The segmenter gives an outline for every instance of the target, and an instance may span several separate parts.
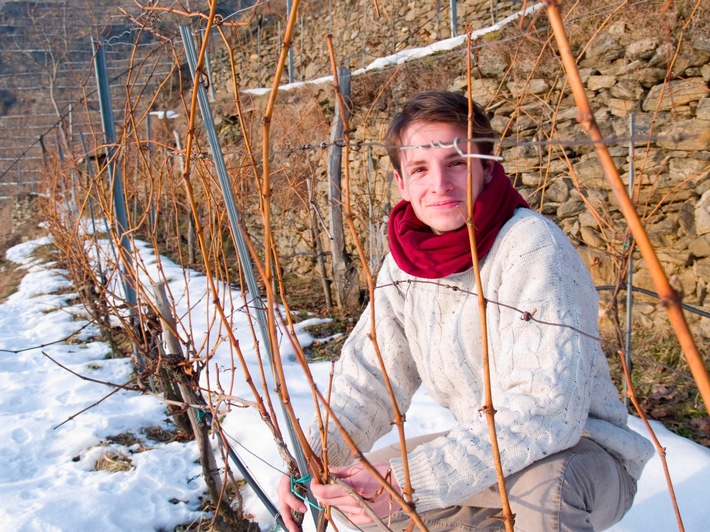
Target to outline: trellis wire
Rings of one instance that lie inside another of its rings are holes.
[[[463,157],[464,154],[457,145],[463,142],[490,142],[498,145],[502,148],[519,147],[541,147],[556,146],[560,147],[593,146],[598,144],[611,145],[641,142],[646,143],[653,143],[661,141],[679,142],[685,140],[700,138],[701,134],[689,133],[674,133],[672,134],[640,135],[602,137],[598,140],[585,138],[540,140],[518,140],[496,137],[473,137],[469,139],[459,139],[455,142],[447,143],[434,142],[424,145],[387,144],[381,141],[375,141],[351,140],[348,145],[356,151],[364,147],[379,147],[385,149],[409,149],[456,148]],[[298,152],[324,150],[334,145],[344,147],[344,139],[336,139],[335,141],[315,140],[297,147],[269,151],[271,155],[290,155]],[[503,160],[497,156],[483,156],[476,154],[466,154],[467,157],[476,158],[489,158],[497,160]],[[240,150],[232,148],[228,153],[247,153]]]

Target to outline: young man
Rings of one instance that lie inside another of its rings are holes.
[[[571,243],[553,223],[529,209],[497,162],[474,157],[472,196],[467,193],[467,160],[454,145],[466,150],[468,103],[465,97],[445,91],[415,94],[392,120],[386,139],[388,145],[422,147],[389,150],[402,200],[392,211],[389,223],[390,253],[380,270],[374,300],[378,344],[400,411],[406,412],[414,393],[422,383],[432,398],[451,411],[458,424],[448,432],[406,442],[414,505],[429,530],[498,530],[503,524],[491,518],[501,510],[486,418],[479,413],[484,403],[480,321],[466,218],[469,200],[474,202],[474,224],[484,294],[488,301],[487,320],[493,401],[502,464],[517,531],[598,530],[612,526],[631,507],[640,473],[653,451],[649,442],[626,427],[627,414],[614,386],[597,337],[598,300],[591,278]],[[333,383],[331,407],[360,450],[367,450],[392,427],[392,406],[370,336],[370,318],[367,310],[345,343]],[[410,519],[390,499],[366,469],[352,462],[353,457],[338,430],[331,426],[327,441],[330,470],[371,502],[367,504],[395,530],[405,530]],[[372,527],[372,519],[341,485],[311,483],[311,491],[320,503],[336,508],[358,527]],[[399,447],[369,454],[368,459],[398,490],[406,484]],[[282,515],[291,532],[296,530],[291,511],[305,512],[305,504],[289,492],[287,477],[279,486]],[[483,109],[475,107],[474,138],[494,137]],[[471,153],[491,154],[492,142],[476,142]],[[315,451],[322,452],[320,436],[314,426],[310,440]]]

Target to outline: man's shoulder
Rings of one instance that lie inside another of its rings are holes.
[[[562,231],[553,221],[541,214],[529,208],[522,207],[517,209],[508,221],[501,227],[501,232],[517,230],[530,230],[547,231],[552,228],[556,231]]]
[[[532,261],[535,267],[570,267],[578,270],[582,268],[582,261],[577,251],[567,235],[554,222],[543,215],[529,209],[522,208],[517,210],[511,219],[503,226],[490,253],[491,257],[496,257],[496,262],[521,264]]]
[[[555,223],[543,215],[528,208],[518,208],[514,214],[502,227],[498,235],[497,242],[504,245],[522,246],[561,245],[571,245],[569,239]]]

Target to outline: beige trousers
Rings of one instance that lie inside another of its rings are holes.
[[[512,511],[515,515],[515,531],[520,532],[590,531],[604,530],[620,520],[630,507],[636,492],[636,482],[613,456],[591,440],[583,438],[573,447],[534,463],[517,473],[506,478],[506,486]],[[501,504],[498,490],[496,485],[473,495],[456,506],[424,512],[419,514],[430,531],[494,531],[505,530],[503,522],[493,516],[501,516]],[[380,462],[400,455],[399,444],[370,453],[367,457],[371,462]],[[406,529],[410,518],[403,512],[396,512],[390,522],[391,530],[398,532]],[[436,434],[408,440],[408,449],[413,448],[440,435]],[[363,528],[368,532],[379,529],[374,525]]]

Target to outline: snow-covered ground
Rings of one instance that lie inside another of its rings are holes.
[[[108,345],[95,340],[96,328],[81,320],[82,309],[72,305],[70,284],[54,265],[33,259],[33,251],[50,240],[42,239],[18,245],[8,251],[7,258],[27,270],[19,289],[0,308],[0,410],[0,529],[11,531],[60,531],[167,530],[199,518],[198,508],[204,486],[195,443],[150,441],[149,435],[158,428],[168,428],[165,406],[155,397],[121,390],[82,413],[113,390],[106,386],[81,379],[48,358],[43,352],[73,372],[99,381],[128,382],[132,369],[127,359],[107,359]],[[654,429],[667,451],[670,468],[686,531],[707,530],[710,495],[710,451],[653,423]],[[226,416],[224,427],[238,453],[268,494],[274,497],[274,486],[283,466],[265,426],[251,409],[237,409]],[[163,271],[180,313],[186,313],[189,300],[193,329],[206,335],[211,311],[204,277],[184,270],[167,260],[157,258],[146,244],[136,243],[146,268],[144,278],[158,280],[159,271]],[[677,528],[659,459],[655,457],[644,472],[634,507],[614,531],[672,530]],[[446,429],[452,419],[422,394],[418,396],[407,418],[408,435]],[[312,398],[297,365],[286,364],[287,381],[295,407],[302,420],[308,420],[312,411]],[[244,316],[235,311],[235,328],[253,370],[256,356],[247,347],[253,344]],[[103,456],[129,458],[130,469],[116,472],[96,471],[94,465]],[[273,522],[256,497],[246,493],[245,506],[265,528]],[[216,347],[215,360],[224,385],[232,367],[227,346]],[[250,399],[239,370],[234,380],[232,395]],[[327,363],[312,364],[316,379],[324,384],[331,366]],[[111,440],[130,433],[141,442],[125,445]],[[70,342],[53,343],[84,327]],[[298,338],[307,345],[313,338],[301,331]],[[631,419],[632,428],[644,432],[641,422]],[[237,306],[242,296],[232,293]],[[381,443],[394,440],[392,434]]]

